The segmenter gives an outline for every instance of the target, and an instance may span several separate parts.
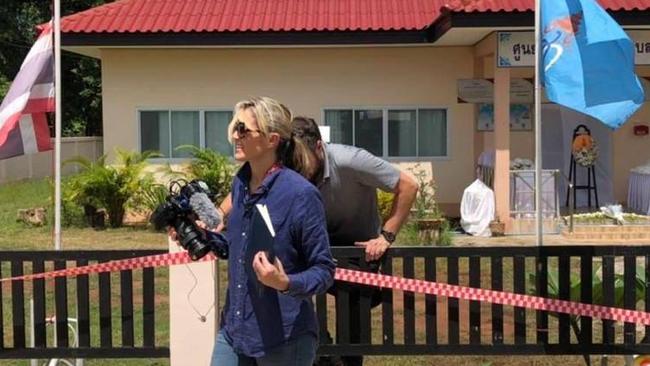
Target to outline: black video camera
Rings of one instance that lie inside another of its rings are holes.
[[[174,228],[177,234],[177,238],[183,248],[187,250],[191,260],[197,260],[205,256],[208,252],[213,251],[220,258],[225,260],[228,256],[228,249],[225,237],[221,234],[202,230],[196,227],[194,222],[197,218],[215,228],[222,220],[212,202],[213,195],[205,182],[198,180],[193,180],[189,183],[183,179],[170,182],[169,192],[165,202],[156,208],[151,217],[150,221],[158,231],[168,226]]]

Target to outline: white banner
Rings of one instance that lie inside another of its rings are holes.
[[[503,68],[522,67],[533,67],[535,54],[534,39],[534,32],[524,31],[516,32],[497,32],[497,53],[496,57],[497,67]],[[635,65],[650,65],[650,31],[646,30],[625,30],[634,43],[635,57]]]

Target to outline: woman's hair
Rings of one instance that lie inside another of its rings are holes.
[[[303,141],[295,137],[292,124],[292,113],[287,107],[276,100],[268,97],[254,97],[247,100],[241,101],[236,104],[234,111],[233,118],[228,127],[228,139],[232,144],[232,136],[234,131],[235,125],[239,122],[238,117],[239,112],[250,108],[255,116],[258,127],[261,133],[268,136],[271,133],[277,133],[280,137],[280,142],[276,151],[277,158],[283,165],[296,171],[304,176],[308,172],[312,170],[312,166],[314,163],[311,158],[311,153]]]

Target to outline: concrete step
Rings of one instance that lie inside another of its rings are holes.
[[[589,241],[600,242],[605,241],[619,243],[645,241],[650,243],[650,225],[575,225],[573,233],[570,233],[567,227],[563,227],[562,235],[570,240],[583,241]]]
[[[574,225],[573,232],[576,233],[596,233],[600,232],[615,233],[650,233],[650,225]]]
[[[536,223],[535,219],[512,218],[511,223],[511,227],[508,233],[513,235],[532,234],[536,233]],[[559,227],[559,221],[555,219],[543,219],[543,234],[556,234],[560,232]]]

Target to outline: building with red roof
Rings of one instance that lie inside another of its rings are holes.
[[[499,218],[506,221],[514,214],[530,211],[530,207],[517,207],[517,193],[512,186],[507,162],[515,158],[534,158],[531,99],[533,0],[120,0],[62,18],[62,43],[66,50],[102,59],[104,148],[109,153],[116,147],[139,150],[154,149],[162,152],[165,161],[180,161],[188,156],[174,147],[190,143],[231,154],[225,131],[236,102],[250,95],[268,95],[288,104],[296,114],[312,116],[322,125],[329,126],[330,141],[358,145],[406,169],[418,162],[432,173],[438,184],[437,199],[444,211],[456,216],[463,191],[475,178],[477,161],[490,165],[489,151],[497,149],[494,184]],[[646,104],[620,130],[598,132],[604,161],[599,189],[601,202],[626,202],[629,170],[650,158],[650,138],[634,135],[634,125],[649,125],[650,107]],[[650,78],[650,0],[602,0],[598,1],[636,40],[638,74]],[[580,120],[590,124],[595,123],[553,105],[544,105],[549,125],[561,130],[564,122]],[[489,114],[493,84],[496,103],[518,104],[519,117],[508,126],[507,108],[497,108],[496,125]],[[511,32],[510,42],[497,38],[497,32]],[[511,85],[525,89],[523,95],[512,94]],[[564,172],[569,165],[559,162],[557,168]],[[557,187],[563,198],[564,182]],[[512,64],[497,67],[505,59]]]

